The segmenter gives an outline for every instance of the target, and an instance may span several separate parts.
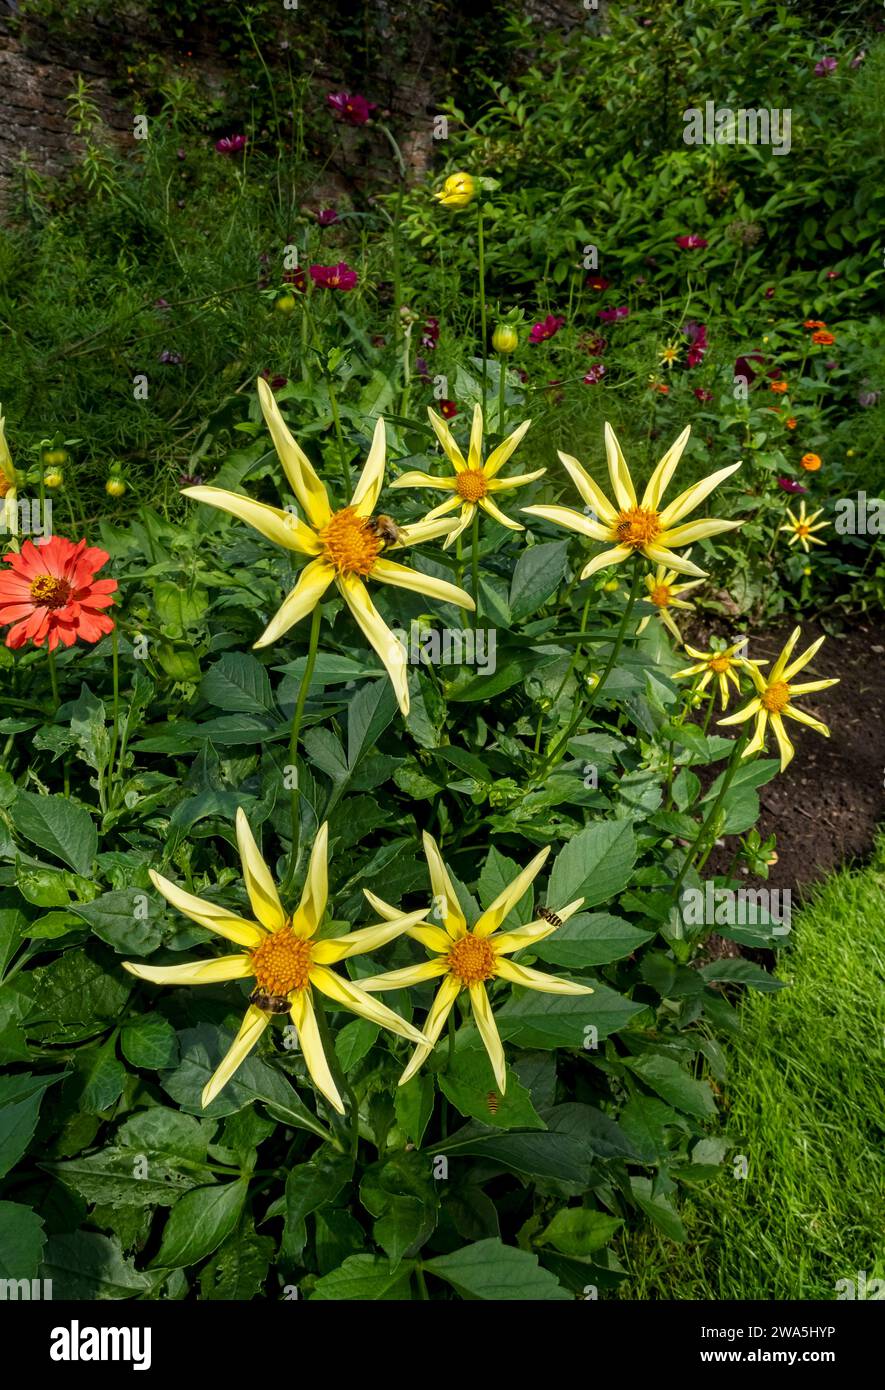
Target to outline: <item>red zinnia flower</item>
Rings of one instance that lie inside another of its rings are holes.
[[[594,274],[587,277],[585,283],[586,287],[595,291],[600,292],[605,290],[610,287],[610,281],[605,277],[599,274]]]
[[[336,117],[345,123],[354,126],[365,126],[371,119],[377,108],[376,104],[369,101],[361,95],[343,92],[334,94],[328,94],[326,100],[330,109]]]
[[[0,573],[0,626],[14,623],[6,637],[7,648],[18,649],[30,640],[38,647],[48,640],[49,651],[55,650],[59,642],[70,648],[79,637],[93,643],[113,630],[114,623],[102,610],[112,606],[117,584],[112,578],[95,581],[95,574],[111,557],[102,549],[88,548],[85,540],[75,543],[63,537],[56,537],[38,548],[31,540],[25,541],[20,553],[10,553],[2,557],[11,569]]]
[[[811,340],[813,344],[831,346],[835,341],[835,336],[827,330],[818,330],[812,333]]]
[[[351,291],[358,284],[358,274],[343,261],[334,266],[310,265],[309,270],[310,277],[318,287],[337,289],[344,291]]]
[[[441,415],[446,419],[452,419],[457,413],[457,406],[455,401],[448,399],[443,399],[439,401],[439,407]]]

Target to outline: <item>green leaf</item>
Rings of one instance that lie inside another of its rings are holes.
[[[566,1047],[585,1050],[588,1041],[597,1041],[623,1028],[635,1014],[640,1013],[644,1007],[598,983],[593,984],[593,995],[559,996],[528,990],[512,997],[496,1014],[501,1036],[524,1047],[539,1048]],[[596,1029],[596,1037],[589,1031],[591,1027]]]
[[[97,1051],[86,1075],[85,1084],[80,1097],[80,1107],[83,1112],[89,1114],[97,1114],[110,1108],[122,1094],[126,1077],[125,1069],[114,1055],[114,1043],[112,1041]]]
[[[544,1123],[534,1109],[529,1093],[508,1065],[507,1069],[505,1093],[500,1095],[485,1048],[478,1041],[476,1046],[457,1048],[449,1067],[438,1074],[438,1083],[443,1093],[464,1116],[478,1120],[492,1128],[509,1130],[515,1128],[544,1129]]]
[[[4,976],[8,966],[20,946],[25,935],[31,935],[27,918],[17,909],[2,909],[0,913],[0,979]]]
[[[684,1128],[686,1123],[677,1112],[657,1098],[638,1093],[631,1097],[619,1115],[619,1123],[635,1149],[638,1158],[645,1163],[652,1163],[665,1158],[670,1151],[666,1135],[666,1127]]]
[[[600,1211],[581,1207],[559,1209],[540,1236],[535,1239],[537,1244],[551,1244],[563,1254],[579,1257],[590,1255],[605,1247],[619,1228],[623,1225],[622,1220]]]
[[[141,1153],[168,1155],[200,1163],[206,1157],[209,1135],[214,1127],[213,1121],[204,1121],[164,1106],[154,1106],[131,1116],[120,1128],[116,1137],[119,1144]]]
[[[359,1254],[350,1256],[335,1270],[319,1279],[310,1296],[310,1300],[385,1301],[397,1301],[409,1298],[408,1283],[413,1265],[401,1263],[398,1268],[392,1269],[388,1260],[373,1255]]]
[[[716,1105],[708,1083],[696,1080],[673,1058],[656,1055],[647,1055],[624,1059],[625,1063],[648,1086],[670,1104],[686,1113],[699,1118],[708,1118],[716,1113]]]
[[[95,934],[112,947],[119,954],[141,957],[151,954],[161,944],[164,909],[158,898],[142,889],[127,888],[106,893],[86,904],[71,904],[71,910],[88,923]]]
[[[229,713],[240,713],[278,716],[267,672],[261,662],[249,653],[225,652],[203,677],[200,684],[200,693],[208,703]]]
[[[396,1087],[395,1106],[396,1123],[407,1140],[419,1147],[425,1131],[433,1112],[434,1100],[434,1077],[426,1072],[421,1072],[404,1085]]]
[[[90,946],[74,951],[69,951],[47,966],[34,969],[31,973],[34,986],[32,1007],[27,1020],[28,1026],[41,1022],[50,1022],[52,1037],[63,1037],[66,1031],[89,1023],[95,1028],[96,1020],[116,1018],[124,1007],[132,989],[129,977],[121,970],[112,974],[105,969]]]
[[[515,567],[510,589],[509,604],[513,622],[519,622],[537,611],[551,596],[566,573],[569,544],[567,540],[537,544],[523,550]]]
[[[90,1232],[78,1231],[71,1234],[52,1235],[49,1239],[40,1272],[41,1277],[53,1280],[53,1298],[70,1301],[119,1300],[136,1297],[149,1289],[151,1282],[149,1276],[137,1272],[132,1262],[125,1258],[118,1239]]]
[[[258,1235],[251,1229],[248,1233],[237,1232],[226,1240],[200,1272],[200,1292],[203,1299],[213,1301],[249,1301],[259,1294],[266,1278],[275,1247],[274,1238]]]
[[[518,876],[523,866],[502,853],[493,845],[486,859],[477,884],[479,898],[483,909],[487,909],[498,896]],[[533,913],[534,885],[530,885],[523,896],[503,920],[500,930],[507,931],[532,920]]]
[[[451,1284],[463,1296],[482,1300],[551,1301],[572,1300],[572,1295],[560,1285],[555,1276],[539,1265],[537,1257],[521,1249],[505,1245],[498,1238],[490,1238],[423,1262],[422,1268]]]
[[[747,960],[735,959],[723,959],[701,967],[699,974],[709,983],[739,983],[755,989],[760,992],[774,992],[787,987],[785,982],[778,979],[765,969]]]
[[[562,906],[582,896],[584,909],[608,901],[628,886],[637,851],[633,830],[629,820],[613,820],[590,824],[570,840],[557,857],[552,870],[547,899],[555,906]]]
[[[177,1034],[171,1024],[161,1014],[151,1013],[142,1016],[124,1025],[120,1037],[120,1045],[123,1055],[134,1067],[155,1070],[164,1070],[175,1066],[179,1058]]]
[[[173,1208],[163,1233],[160,1249],[152,1264],[159,1267],[178,1268],[194,1264],[213,1252],[231,1232],[239,1219],[248,1191],[248,1179],[240,1179],[236,1181],[196,1189],[184,1195]]]
[[[635,1176],[630,1179],[633,1196],[639,1206],[653,1222],[669,1239],[679,1242],[684,1242],[688,1239],[684,1226],[669,1197],[662,1193],[655,1193],[650,1179]]]
[[[140,1148],[111,1146],[91,1155],[78,1157],[52,1166],[50,1171],[90,1203],[108,1204],[114,1207],[136,1207],[171,1206],[190,1190],[209,1181],[212,1173],[206,1168],[195,1168],[174,1154],[163,1154],[147,1146]]]
[[[336,1034],[334,1046],[344,1074],[348,1075],[369,1051],[378,1038],[380,1027],[366,1019],[358,1018],[347,1024]]]
[[[568,920],[548,938],[532,945],[531,952],[542,960],[571,969],[581,969],[610,963],[628,956],[652,939],[652,934],[638,929],[620,918],[605,913],[591,914],[580,912]]]
[[[15,1165],[24,1153],[36,1128],[42,1098],[49,1086],[62,1079],[66,1073],[59,1073],[49,1076],[37,1076],[27,1072],[16,1075],[0,1077],[0,1177],[5,1176]]]
[[[326,1145],[319,1149],[308,1163],[303,1163],[291,1169],[287,1175],[285,1189],[285,1224],[281,1251],[290,1261],[297,1262],[307,1241],[305,1218],[324,1205],[330,1205],[351,1177],[352,1163]]]
[[[349,707],[347,728],[348,742],[348,765],[352,771],[374,745],[384,730],[392,721],[397,711],[396,699],[389,680],[385,679],[361,687],[351,700]]]
[[[43,1219],[27,1205],[0,1200],[0,1279],[12,1281],[19,1280],[30,1280],[36,1277],[41,1260],[45,1239]]]
[[[15,828],[22,836],[62,861],[77,873],[89,877],[98,845],[97,831],[87,810],[61,795],[45,796],[21,790],[18,794],[10,813]]]

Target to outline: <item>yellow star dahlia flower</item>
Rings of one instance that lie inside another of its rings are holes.
[[[160,967],[123,961],[124,968],[137,978],[158,984],[200,985],[253,977],[256,983],[241,1027],[231,1047],[202,1092],[204,1109],[219,1094],[260,1038],[274,1013],[289,1012],[296,1029],[307,1068],[316,1086],[338,1112],[345,1113],[323,1049],[311,995],[314,988],[352,1012],[412,1041],[426,1042],[425,1035],[328,966],[350,956],[372,951],[424,919],[426,911],[385,918],[383,922],[336,938],[313,939],[326,911],[328,892],[327,856],[328,826],[321,825],[312,848],[306,882],[299,905],[292,915],[285,912],[269,869],[256,844],[242,808],[235,819],[245,885],[256,921],[243,918],[218,904],[197,898],[151,870],[151,881],[168,902],[196,923],[243,948],[240,953],[177,965]]]
[[[491,499],[490,494],[518,488],[535,480],[546,472],[543,468],[526,474],[502,478],[496,476],[515,451],[531,424],[531,420],[526,421],[492,451],[484,464],[482,457],[483,435],[483,415],[481,406],[477,404],[474,409],[468,453],[466,461],[447,423],[431,409],[427,409],[430,422],[445,453],[455,471],[449,477],[439,477],[419,471],[405,473],[391,483],[392,488],[427,488],[453,492],[453,496],[428,513],[426,521],[435,520],[460,507],[461,517],[445,539],[444,548],[448,548],[470,524],[478,507],[505,527],[514,530],[524,530],[523,526],[506,516]]]
[[[2,414],[2,405],[0,405],[0,532],[16,535],[18,531],[18,516],[16,474],[5,436],[5,420]]]
[[[410,712],[405,651],[372,603],[363,580],[368,579],[420,593],[473,610],[475,601],[463,590],[446,581],[422,573],[385,558],[387,551],[427,541],[448,533],[454,525],[450,519],[425,519],[411,526],[396,527],[386,517],[372,517],[384,482],[386,439],[383,419],[377,420],[372,446],[349,505],[334,511],[325,486],[290,433],[267,383],[259,378],[258,389],[263,415],[290,485],[307,520],[307,525],[289,512],[234,493],[204,485],[183,489],[184,495],[232,514],[284,548],[310,557],[293,588],[254,647],[269,646],[316,607],[334,581],[361,630],[386,667],[403,714]]]
[[[816,522],[816,518],[821,515],[823,508],[819,509],[810,515],[806,515],[806,506],[805,499],[801,499],[799,517],[795,516],[789,507],[786,509],[789,521],[780,527],[780,531],[792,533],[788,543],[791,547],[798,542],[807,554],[812,544],[824,546],[825,542],[817,538],[813,533],[830,525],[828,521]]]
[[[612,504],[574,456],[558,454],[593,516],[560,506],[533,505],[522,509],[594,540],[611,542],[615,546],[590,560],[581,573],[582,581],[601,568],[623,562],[639,551],[655,564],[665,564],[680,573],[705,578],[705,572],[673,551],[672,546],[689,546],[702,539],[741,526],[742,522],[711,519],[684,523],[684,518],[741,465],[739,461],[690,486],[664,509],[661,501],[681,457],[691,430],[687,426],[656,467],[639,503],[623,453],[610,424],[605,424],[605,440],[609,473],[616,504]]]
[[[792,685],[793,677],[810,662],[824,641],[824,637],[819,638],[798,658],[789,665],[789,659],[802,632],[797,625],[767,677],[759,669],[759,662],[744,662],[758,693],[742,710],[717,722],[724,725],[741,723],[755,716],[756,726],[753,738],[747,745],[742,756],[747,757],[764,749],[769,719],[778,742],[782,772],[794,756],[795,750],[783,724],[783,715],[808,726],[829,738],[829,730],[826,725],[794,706],[793,701],[796,696],[818,692],[839,683],[837,679],[824,679]]]
[[[648,593],[648,600],[659,609],[659,618],[678,642],[682,642],[681,634],[669,610],[675,608],[692,611],[694,604],[681,600],[678,596],[693,589],[704,581],[699,579],[683,584],[676,584],[677,575],[675,570],[669,570],[663,565],[659,565],[653,574],[646,574],[645,582]],[[645,615],[637,628],[637,635],[641,634],[651,620],[651,615]]]
[[[473,201],[477,190],[477,181],[471,174],[462,171],[451,175],[446,179],[442,190],[437,192],[433,196],[442,206],[458,210],[465,208]]]
[[[684,648],[687,654],[694,659],[696,663],[674,674],[674,679],[690,678],[702,673],[701,678],[697,685],[697,693],[703,692],[712,680],[718,680],[722,709],[726,709],[730,693],[728,683],[732,683],[737,691],[740,692],[739,670],[749,669],[747,661],[736,654],[744,644],[744,638],[729,647],[704,653],[686,643]],[[768,664],[767,660],[755,663],[757,667]]]
[[[421,964],[358,980],[361,990],[380,991],[405,987],[442,976],[442,982],[424,1024],[425,1041],[416,1048],[398,1084],[406,1084],[432,1052],[456,998],[462,990],[468,989],[474,1019],[488,1054],[498,1088],[503,1096],[506,1082],[504,1051],[486,992],[486,983],[499,979],[544,992],[565,995],[592,994],[591,987],[565,980],[513,962],[506,957],[547,937],[582,906],[582,898],[515,929],[496,935],[497,929],[534,880],[548,856],[550,847],[544,849],[519,873],[469,929],[437,845],[426,831],[423,839],[440,926],[425,924],[405,929],[435,955],[433,959]],[[392,921],[397,910],[367,891],[366,896],[379,915]]]

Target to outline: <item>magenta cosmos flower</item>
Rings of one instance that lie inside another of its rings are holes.
[[[587,277],[585,283],[586,287],[600,293],[610,287],[611,282],[604,276],[600,274],[594,274]]]
[[[804,487],[797,481],[788,477],[780,477],[778,480],[778,486],[784,491],[790,494],[802,494],[807,493],[808,489]]]
[[[331,208],[317,210],[315,215],[318,225],[322,227],[333,225],[339,221],[339,214],[335,209]]]
[[[699,401],[705,403],[711,401],[713,398],[713,392],[706,388],[698,387],[694,389],[694,394]]]
[[[814,74],[819,77],[827,76],[837,69],[838,63],[836,58],[828,56],[823,58],[816,63],[814,67]]]
[[[358,282],[358,274],[343,261],[333,266],[311,265],[308,270],[311,278],[318,287],[349,291],[355,288]]]
[[[599,318],[606,323],[613,323],[629,316],[630,311],[627,306],[620,306],[615,308],[601,309],[597,311]]]
[[[545,318],[532,326],[529,335],[528,340],[531,345],[537,345],[554,337],[565,324],[565,317],[548,314]]]
[[[584,384],[592,385],[597,384],[601,381],[607,369],[603,363],[596,363],[591,365],[583,378]]]
[[[684,234],[674,238],[677,245],[682,249],[702,249],[708,247],[708,242],[704,238],[697,234]]]
[[[377,108],[376,104],[369,101],[361,95],[343,92],[327,94],[327,105],[334,115],[345,124],[357,127],[365,126],[371,119]]]
[[[230,136],[220,138],[215,144],[215,148],[218,153],[226,155],[233,155],[241,152],[245,149],[247,142],[247,136],[240,134],[235,134]]]

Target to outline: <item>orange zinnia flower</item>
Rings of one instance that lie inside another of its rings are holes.
[[[787,428],[791,430],[795,429],[798,423],[796,417],[789,417],[785,422]]]
[[[826,322],[819,320],[808,319],[804,321],[803,327],[807,329],[826,329]]]
[[[106,551],[88,547],[85,540],[75,543],[63,537],[55,537],[39,548],[30,540],[25,541],[20,553],[10,553],[2,557],[11,569],[0,574],[0,626],[14,623],[6,637],[7,648],[18,649],[29,640],[39,647],[46,641],[51,652],[60,644],[70,648],[79,637],[93,643],[114,629],[114,623],[102,610],[112,606],[117,585],[114,579],[95,580],[95,574],[110,558]]]
[[[813,332],[811,340],[813,344],[830,346],[835,343],[835,337],[831,332],[822,330]]]
[[[822,461],[819,455],[812,452],[806,452],[800,460],[801,467],[809,472],[818,471],[822,465]]]
[[[788,389],[788,383],[779,381],[770,382],[770,390],[775,393],[780,394],[786,393]]]

